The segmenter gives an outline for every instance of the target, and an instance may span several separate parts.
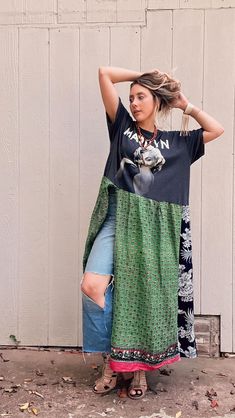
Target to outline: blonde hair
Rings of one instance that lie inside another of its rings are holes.
[[[161,72],[157,70],[152,72],[143,74],[133,82],[132,82],[130,87],[136,84],[141,85],[146,88],[149,89],[155,100],[158,99],[159,103],[159,107],[158,110],[163,116],[167,116],[168,113],[171,109],[171,105],[174,100],[179,96],[181,86],[180,82],[174,79],[166,73]]]

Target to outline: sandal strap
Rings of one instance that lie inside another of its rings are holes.
[[[145,373],[145,371],[141,370],[139,370],[134,372],[134,377],[128,390],[128,396],[132,399],[141,399],[145,394],[147,390],[147,383]],[[132,394],[131,392],[132,390],[136,392],[135,394]],[[141,392],[141,394],[137,393],[139,391]]]
[[[117,381],[117,373],[112,370],[109,364],[109,357],[108,357],[104,359],[104,363],[102,371],[102,374],[100,378],[96,380],[94,387],[95,387],[95,392],[101,393],[105,393],[115,388]]]
[[[134,372],[134,377],[132,381],[132,386],[143,386],[147,388],[147,384],[145,372],[146,371],[140,370]]]
[[[111,368],[109,362],[109,356],[108,356],[104,359],[104,363],[102,371],[102,378],[106,379],[110,379],[114,377],[117,377],[117,372],[114,372]]]

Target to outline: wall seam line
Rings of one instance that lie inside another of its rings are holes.
[[[51,283],[50,258],[51,254],[50,253],[50,226],[51,228],[50,219],[50,213],[51,191],[50,187],[51,185],[51,64],[50,55],[51,51],[50,44],[51,40],[50,35],[50,30],[48,27],[48,85],[48,290],[47,288],[48,294],[48,304],[47,311],[48,309],[47,322],[47,343],[49,346],[50,336],[50,287]]]
[[[80,111],[80,84],[81,86],[80,79],[80,37],[81,39],[80,32],[80,28],[78,28],[78,33],[77,31],[78,37],[78,87],[78,108],[79,106],[78,113],[78,151],[77,149],[78,155],[78,189],[78,238],[77,236],[78,242],[78,274],[80,273],[81,259],[80,238],[80,224],[81,226],[80,217],[80,205],[81,201],[80,196],[80,136],[81,138],[80,123],[81,118]],[[80,288],[79,286],[80,280],[78,280],[78,294],[77,315],[77,346],[79,346],[80,331],[79,328],[80,322],[79,324],[81,298],[79,297],[80,293]]]
[[[235,206],[234,208],[235,202],[235,155],[234,157],[235,149],[235,143],[234,145],[235,139],[235,85],[234,88],[234,105],[233,129],[233,147],[232,151],[233,155],[233,162],[232,177],[233,181],[232,200],[232,226],[233,224],[232,233],[232,252],[233,256],[232,263],[232,335],[232,349],[234,353],[235,351],[235,330],[234,326],[235,304],[234,295],[235,288],[235,284],[234,280],[235,280],[234,274],[235,268],[234,262],[235,262],[234,250],[235,244],[235,229],[234,231],[235,226],[233,225],[235,217]]]
[[[200,223],[200,267],[199,271],[200,277],[200,314],[202,314],[202,269],[202,261],[203,253],[202,249],[203,233],[203,158],[201,161],[201,170],[200,168],[201,174],[201,192]],[[203,43],[202,50],[203,48],[202,55],[203,62],[202,65],[202,81],[201,102],[202,110],[204,109],[204,105],[205,73],[205,30],[206,16],[205,11],[204,9],[203,15],[204,19],[203,20]]]
[[[17,339],[20,339],[19,333],[20,329],[19,325],[20,307],[20,273],[19,269],[20,263],[20,212],[21,208],[20,201],[20,190],[21,192],[20,183],[20,178],[21,180],[20,171],[20,147],[21,143],[20,139],[20,29],[18,26],[17,31],[18,38],[17,40],[18,62],[17,74],[18,78],[18,87],[17,91],[18,95],[17,100],[18,107],[17,111],[18,121],[17,126],[18,124],[18,181],[18,215],[17,213],[18,219],[18,230],[17,237],[18,235],[17,246],[17,279],[18,283],[17,290],[17,322],[16,327],[17,335]]]
[[[171,71],[170,71],[173,77],[174,77],[173,70],[173,66],[174,54],[173,50],[174,50],[174,17],[174,11],[172,8],[171,13]],[[173,115],[171,111],[170,116],[170,127],[172,131],[173,121]]]

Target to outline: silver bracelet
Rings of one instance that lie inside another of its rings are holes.
[[[190,115],[194,107],[194,105],[193,104],[189,102],[186,107],[183,113],[189,115]]]

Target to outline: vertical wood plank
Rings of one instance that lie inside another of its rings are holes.
[[[1,270],[0,283],[1,288],[0,295],[0,304],[1,308],[0,323],[0,336],[1,344],[10,344],[11,342],[8,336],[12,334],[18,337],[17,321],[18,305],[18,229],[18,156],[19,149],[18,138],[18,33],[17,29],[0,29],[0,82],[1,86],[0,105],[0,165],[1,169],[0,184],[0,249],[0,272]]]
[[[20,118],[20,226],[19,237],[20,241],[19,252],[19,275],[20,281],[19,302],[20,306],[19,313],[19,337],[22,344],[47,344],[48,326],[48,220],[49,170],[48,161],[49,157],[48,110],[48,29],[20,29],[20,36]]]
[[[160,11],[148,11],[147,16],[147,27],[142,28],[141,47],[141,71],[147,71],[156,68],[162,71],[165,71],[169,73],[172,67],[172,11],[168,10],[162,10]],[[168,130],[171,129],[171,121],[169,116],[166,120],[160,119],[158,123],[159,128]]]
[[[67,28],[51,30],[50,43],[51,47],[50,62],[50,180],[50,219],[49,242],[50,266],[50,284],[49,335],[49,345],[77,345],[78,319],[78,260],[79,250],[78,246],[79,226],[78,221],[79,217],[78,200],[79,187],[78,180],[79,160],[78,156],[79,140],[78,136],[79,132],[79,34],[78,29]]]
[[[159,11],[148,11],[147,16],[147,26],[142,29],[141,52],[141,70],[146,71],[152,69],[157,68],[163,71],[169,72],[171,68],[172,64],[172,11],[168,10],[163,10]]]
[[[174,76],[181,81],[182,90],[191,103],[195,103],[200,109],[202,105],[203,73],[203,42],[204,20],[204,12],[200,10],[175,10],[173,16],[173,68],[175,68]],[[200,255],[201,249],[201,159],[193,164],[191,169],[190,202],[192,226],[193,253],[195,312],[200,314],[200,289],[201,285],[200,274],[200,267],[201,259]],[[176,110],[173,114],[173,125],[178,131],[181,125],[182,111]],[[189,129],[194,129],[201,127],[191,117]],[[185,51],[194,51],[194,54],[189,54]],[[184,45],[182,49],[182,39],[184,39]]]
[[[109,143],[105,117],[105,113],[99,90],[98,79],[98,67],[109,64],[109,28],[94,28],[92,29],[81,29],[80,34],[80,137],[80,185],[79,189],[80,193],[80,207],[79,211],[80,215],[80,233],[79,246],[82,255],[83,252],[89,221],[95,202],[97,196],[98,190],[109,148]],[[79,340],[81,343],[81,334]]]
[[[220,121],[227,128],[222,138],[207,145],[207,157],[203,161],[202,204],[202,306],[203,314],[216,314],[221,315],[221,351],[232,351],[232,227],[232,212],[233,172],[233,134],[234,102],[233,94],[235,70],[235,57],[230,51],[234,50],[235,10],[225,9],[221,10],[206,10],[205,55],[204,106],[207,111]],[[218,33],[217,27],[221,27]]]
[[[121,67],[133,70],[140,71],[140,27],[112,27],[111,30],[110,59],[111,61],[110,65],[114,66]],[[118,83],[116,87],[123,103],[129,112],[129,96],[130,82],[125,83]],[[120,49],[120,43],[123,46]]]
[[[232,352],[235,353],[235,86],[234,88],[234,93],[233,91],[234,100],[234,104],[233,111],[234,115],[233,120],[233,228],[233,247],[232,245],[233,253],[233,269],[232,267],[233,275],[233,307],[232,311],[233,331],[233,343]],[[235,34],[234,36],[234,42],[235,40]]]
[[[96,29],[82,29],[80,33],[80,101],[81,105],[80,110],[80,199],[81,205],[80,212],[81,234],[84,238],[84,233],[87,229],[87,222],[92,210],[100,182],[100,179],[103,174],[104,166],[109,148],[108,135],[105,117],[105,112],[100,93],[98,79],[98,68],[102,65],[108,65],[109,61],[109,28]]]

